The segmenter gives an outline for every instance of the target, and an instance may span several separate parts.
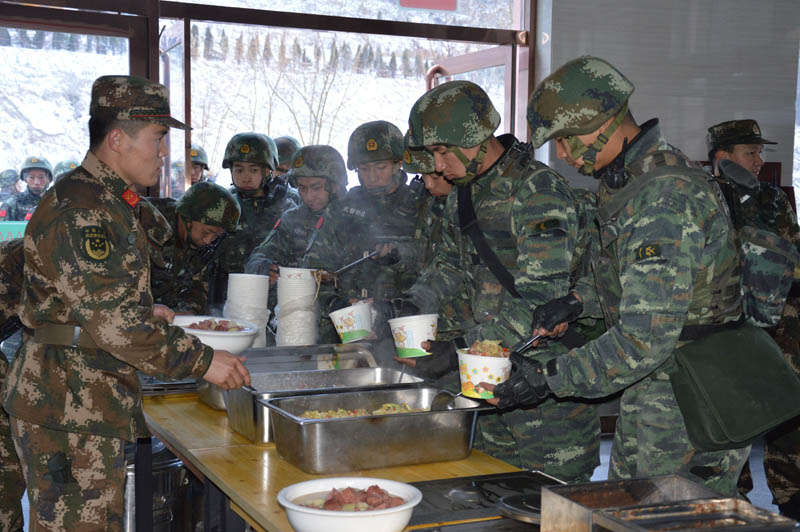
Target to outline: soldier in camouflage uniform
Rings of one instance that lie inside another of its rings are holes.
[[[178,201],[171,198],[147,198],[154,208],[146,208],[143,201],[139,220],[153,246],[151,254],[151,288],[155,302],[169,307],[175,312],[199,315],[208,314],[208,281],[209,267],[214,260],[219,245],[227,235],[235,233],[240,215],[239,204],[227,190],[213,183],[202,181],[191,187]]]
[[[290,136],[282,136],[274,139],[278,153],[278,165],[274,172],[275,176],[280,177],[284,176],[289,172],[296,153],[301,147],[300,143],[294,138]]]
[[[16,189],[16,184],[19,178],[18,172],[14,169],[7,169],[0,173],[0,202],[4,202],[13,197],[18,195],[19,193]]]
[[[785,193],[778,186],[756,179],[764,162],[760,155],[764,144],[776,144],[763,138],[758,123],[753,119],[727,121],[708,128],[709,159],[712,163],[715,176],[723,191],[731,196],[729,204],[734,206],[732,216],[749,224],[763,227],[777,233],[800,249],[800,232],[795,214]],[[768,484],[773,494],[773,502],[778,505],[782,513],[795,519],[800,519],[800,419],[786,424],[765,436],[764,455],[764,467]],[[775,328],[769,331],[781,348],[788,363],[800,374],[800,290],[792,289],[783,310],[781,320]],[[739,490],[744,496],[754,487],[748,462],[739,481]],[[719,162],[727,159],[738,164],[750,172],[721,172]]]
[[[55,167],[53,171],[54,176],[54,180],[57,181],[64,175],[68,173],[77,168],[81,164],[77,161],[73,160],[65,160],[59,162]]]
[[[233,194],[241,207],[240,230],[224,240],[221,246],[211,297],[211,304],[221,307],[224,303],[227,290],[227,280],[229,273],[243,273],[245,263],[254,249],[266,236],[284,212],[298,205],[290,197],[286,183],[270,184],[272,172],[276,166],[277,154],[273,148],[274,144],[266,135],[251,132],[235,134],[227,144],[222,165],[224,169],[230,169],[234,186]]]
[[[20,177],[27,185],[27,189],[22,194],[10,198],[0,209],[0,221],[25,221],[29,220],[40,201],[45,191],[53,179],[52,167],[48,161],[41,157],[32,156],[27,158],[20,169]]]
[[[477,340],[500,340],[507,348],[530,336],[533,307],[568,292],[576,247],[582,238],[582,206],[564,178],[534,159],[531,146],[522,144],[512,135],[493,136],[501,119],[484,90],[467,80],[444,83],[421,97],[413,106],[409,118],[409,146],[432,151],[437,171],[458,186],[448,197],[445,207],[441,246],[409,293],[412,302],[424,312],[437,312],[465,290],[470,298],[471,318],[478,324],[463,332],[467,345]],[[599,462],[599,419],[594,406],[584,402],[548,400],[541,408],[509,408],[480,417],[481,434],[476,446],[494,456],[525,469],[538,469],[569,482],[588,481]],[[475,220],[495,258],[479,251],[471,233],[470,210],[474,210]],[[432,348],[434,358],[447,357],[454,362],[454,349],[440,350],[439,343]]]
[[[209,170],[208,157],[204,148],[198,145],[192,144],[190,148],[191,166],[191,172],[190,177],[191,185],[195,185],[196,183],[205,181],[206,177],[204,172]]]
[[[225,351],[214,351],[169,322],[174,314],[166,307],[152,304],[147,238],[137,220],[139,197],[134,188],[156,186],[167,150],[165,138],[169,126],[187,127],[170,116],[167,87],[135,76],[102,76],[94,82],[90,107],[90,148],[80,167],[47,191],[27,227],[24,239],[24,275],[20,319],[33,333],[20,347],[0,394],[4,408],[10,416],[11,429],[29,492],[31,530],[123,530],[124,442],[149,435],[142,410],[138,371],[161,379],[202,378],[229,390],[250,381],[241,359]]]
[[[347,167],[357,171],[361,185],[349,190],[344,200],[330,205],[325,213],[325,222],[307,256],[310,263],[324,265],[332,271],[350,263],[378,249],[382,257],[367,261],[341,274],[338,279],[338,289],[334,290],[332,285],[324,285],[320,293],[321,310],[326,317],[329,312],[349,305],[356,300],[374,298],[376,308],[381,306],[377,328],[383,341],[376,347],[377,355],[384,363],[390,361],[394,354],[394,344],[389,335],[386,317],[392,317],[391,300],[401,301],[404,293],[413,283],[418,271],[417,256],[417,243],[414,239],[417,210],[417,195],[406,183],[407,177],[401,168],[403,153],[403,135],[397,127],[387,121],[373,121],[358,126],[349,137]]]
[[[290,184],[285,175],[288,170],[288,165],[291,163],[291,157],[297,149],[287,148],[285,141],[281,141],[283,151],[282,153],[277,141],[278,140],[268,136],[267,137],[274,155],[274,168],[272,174],[272,178],[268,184],[268,189],[273,189],[277,187],[285,187],[287,194],[296,205],[300,205],[302,201],[294,185]],[[281,139],[291,139],[295,144],[297,141],[291,137],[281,137]],[[299,142],[296,147],[299,149]]]
[[[25,481],[13,442],[8,415],[0,405],[0,530],[7,531],[23,530],[23,514],[21,500],[25,490]],[[0,243],[0,343],[22,327],[18,317],[18,307],[21,297],[24,264],[23,239],[12,239]],[[0,351],[0,388],[8,371],[8,361],[4,354]]]
[[[735,325],[742,315],[738,252],[724,207],[705,173],[664,140],[656,118],[638,126],[626,107],[634,85],[617,69],[602,59],[587,56],[568,62],[545,79],[532,93],[527,115],[536,148],[555,138],[558,156],[585,174],[601,179],[601,207],[598,212],[602,251],[593,258],[593,276],[580,279],[571,294],[538,307],[534,313],[534,332],[547,333],[546,329],[561,330],[578,315],[603,316],[609,329],[600,337],[544,363],[525,357],[517,357],[511,378],[494,389],[498,405],[534,404],[551,397],[602,398],[624,389],[611,455],[609,478],[627,478],[678,473],[700,481],[728,496],[736,493],[736,482],[750,448],[700,453],[690,442],[668,375],[674,368],[674,350],[708,331],[711,324],[720,331]]]
[[[347,179],[344,161],[339,153],[333,147],[325,145],[313,145],[300,148],[296,153],[287,175],[297,185],[303,204],[285,212],[262,243],[253,251],[245,267],[245,273],[269,275],[273,284],[277,281],[278,266],[297,267],[324,268],[325,264],[317,264],[307,258],[306,253],[318,236],[324,220],[323,214],[329,203],[345,198]],[[329,319],[324,318],[319,325],[320,343],[338,343],[338,336]]]

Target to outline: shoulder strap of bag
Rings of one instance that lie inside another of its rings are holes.
[[[459,186],[457,191],[459,224],[461,231],[470,237],[477,251],[480,258],[505,289],[515,298],[522,298],[515,287],[513,277],[488,244],[482,231],[480,230],[472,201],[471,184],[463,185]]]

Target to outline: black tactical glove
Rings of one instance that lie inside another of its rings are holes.
[[[378,264],[384,266],[392,265],[400,261],[400,253],[398,248],[394,247],[386,254],[382,256],[375,256],[374,261]]]
[[[428,380],[435,380],[440,378],[450,371],[458,368],[458,358],[456,349],[466,347],[464,339],[459,337],[451,341],[439,341],[429,340],[430,347],[429,350],[432,354],[428,356],[419,357],[415,359],[414,373],[418,376],[422,377]]]
[[[518,406],[536,406],[542,402],[552,393],[547,383],[542,365],[536,360],[528,358],[513,352],[511,356],[512,368],[512,374],[509,379],[497,385],[494,390],[494,397],[498,399],[497,407],[503,409]]]
[[[572,293],[567,294],[569,295],[554,299],[546,303],[535,308],[533,312],[532,323],[532,330],[535,331],[541,328],[551,332],[558,324],[573,321],[579,317],[583,310],[583,303]]]

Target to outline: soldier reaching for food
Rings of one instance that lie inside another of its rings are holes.
[[[147,241],[137,218],[140,199],[134,188],[156,186],[162,170],[168,127],[188,127],[170,116],[167,87],[135,76],[102,76],[93,83],[90,108],[90,148],[80,167],[47,191],[28,224],[24,238],[25,264],[20,319],[34,333],[20,347],[0,394],[4,408],[10,416],[11,431],[26,480],[31,508],[31,529],[88,530],[123,530],[124,442],[149,435],[144,418],[137,370],[160,379],[203,378],[228,390],[251,382],[241,359],[226,351],[214,351],[169,322],[173,314],[168,308],[153,304]]]
[[[738,252],[727,216],[706,174],[665,141],[656,119],[637,125],[627,107],[634,87],[630,80],[605,60],[587,56],[568,62],[541,82],[532,94],[527,112],[535,147],[554,139],[558,156],[583,173],[600,179],[601,206],[599,216],[602,251],[594,259],[593,276],[581,278],[571,293],[538,306],[534,314],[534,333],[562,332],[568,322],[582,314],[604,317],[608,330],[602,336],[545,362],[527,357],[512,357],[517,368],[509,380],[494,388],[497,406],[534,405],[553,398],[601,398],[624,389],[611,455],[609,478],[631,478],[677,473],[693,478],[726,495],[735,494],[736,482],[750,448],[700,452],[691,443],[670,380],[676,350],[707,331],[724,331],[738,322],[742,314]]]

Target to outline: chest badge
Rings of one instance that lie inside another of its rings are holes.
[[[106,260],[110,253],[110,243],[104,230],[98,226],[85,227],[81,231],[81,248],[86,257],[94,261],[101,262]]]

